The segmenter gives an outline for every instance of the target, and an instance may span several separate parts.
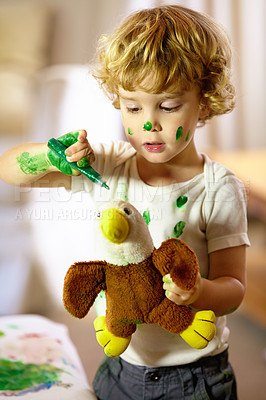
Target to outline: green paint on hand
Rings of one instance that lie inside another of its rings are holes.
[[[51,149],[48,149],[47,155],[52,165],[54,166],[60,171],[66,175],[70,175],[70,176],[74,175],[74,171],[73,170],[67,161],[63,159]],[[61,136],[57,139],[58,141],[59,142],[67,148],[72,145],[76,143],[78,140],[79,134],[78,130],[77,132],[71,132]]]
[[[186,204],[188,200],[188,197],[186,196],[179,196],[176,201],[176,205],[179,209],[180,208]]]
[[[174,237],[179,238],[182,234],[186,224],[184,221],[179,221],[175,226],[173,232]]]
[[[147,121],[144,125],[144,130],[149,131],[152,129],[152,123],[149,121]]]
[[[60,373],[64,371],[50,364],[25,364],[20,361],[12,361],[5,359],[0,359],[0,386],[1,390],[12,390],[16,391],[25,389],[34,388],[38,385],[43,384],[51,385],[59,382]]]
[[[21,170],[24,174],[31,175],[36,175],[40,173],[46,172],[50,166],[49,160],[47,158],[45,153],[43,153],[32,155],[28,152],[24,152],[19,156],[17,157],[17,161]]]
[[[129,127],[128,129],[128,133],[129,135],[133,135],[133,133],[131,129]]]
[[[85,157],[84,157],[77,162],[77,166],[81,168],[88,167],[86,166],[90,165],[89,161],[86,155]]]
[[[58,140],[51,138],[48,142],[49,151],[48,154],[48,158],[52,157],[53,160],[56,160],[56,167],[64,173],[68,175],[73,175],[73,169],[78,171],[85,175],[89,179],[93,182],[98,184],[107,189],[109,189],[108,185],[103,181],[99,173],[93,169],[90,165],[82,168],[78,166],[76,162],[71,162],[67,161],[66,152],[66,147]]]
[[[151,220],[150,216],[150,212],[148,208],[147,210],[143,212],[143,217],[147,225],[149,225]]]
[[[183,127],[181,126],[177,129],[176,134],[176,141],[178,141],[183,135]]]
[[[186,143],[189,139],[190,134],[190,130],[189,130],[185,139],[185,141]]]

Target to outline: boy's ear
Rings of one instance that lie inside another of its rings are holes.
[[[199,118],[200,119],[204,119],[209,115],[210,109],[208,104],[207,99],[203,98],[201,98],[199,106],[200,107]]]

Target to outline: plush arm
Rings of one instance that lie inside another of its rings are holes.
[[[196,256],[194,252],[187,244],[180,240],[176,239],[169,239],[164,241],[158,249],[154,250],[152,259],[155,266],[160,272],[164,276],[170,273],[172,281],[183,290],[189,290],[193,288],[197,280],[199,269],[198,261]]]
[[[63,300],[65,307],[69,313],[76,317],[81,318],[85,317],[95,300],[100,291],[106,289],[105,280],[105,267],[107,263],[104,261],[92,261],[88,262],[80,262],[76,263],[70,267],[64,279]]]

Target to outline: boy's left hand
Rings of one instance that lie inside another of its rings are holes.
[[[200,294],[201,284],[201,278],[200,273],[198,273],[195,285],[192,289],[187,291],[182,289],[175,284],[172,280],[170,274],[165,275],[163,278],[163,283],[164,281],[163,287],[165,290],[165,296],[170,300],[174,302],[178,305],[189,305],[196,301],[198,298]]]

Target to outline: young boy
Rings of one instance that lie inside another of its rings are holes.
[[[77,176],[75,171],[67,172],[75,176],[66,176],[64,166],[58,164],[52,151],[47,149],[47,144],[23,144],[11,149],[2,156],[0,162],[0,176],[4,181],[17,185],[41,185],[43,179],[50,186],[62,185],[74,191],[88,190],[97,202],[119,197],[128,200],[145,215],[156,247],[169,237],[179,237],[190,245],[197,254],[201,273],[193,290],[185,292],[171,282],[171,276],[164,277],[164,288],[169,299],[180,305],[187,305],[196,310],[210,309],[216,313],[216,336],[204,350],[194,350],[177,335],[170,334],[156,325],[140,325],[133,336],[130,345],[121,357],[105,359],[96,376],[94,383],[94,390],[99,399],[206,399],[236,399],[236,387],[234,375],[227,358],[228,334],[225,315],[236,309],[243,299],[246,284],[245,261],[245,249],[248,244],[244,187],[229,170],[197,151],[194,141],[195,128],[214,116],[231,111],[234,106],[234,89],[230,80],[230,64],[231,54],[229,42],[223,30],[207,16],[179,6],[164,6],[137,12],[124,21],[112,36],[102,38],[102,50],[99,55],[100,66],[95,75],[105,91],[110,95],[116,108],[120,108],[127,142],[89,145],[86,131],[81,130],[75,135],[68,134],[61,139],[66,143],[74,143],[65,150],[69,161],[78,161],[83,158],[95,159],[93,166],[108,183],[109,191],[94,184],[82,175]]]

